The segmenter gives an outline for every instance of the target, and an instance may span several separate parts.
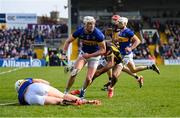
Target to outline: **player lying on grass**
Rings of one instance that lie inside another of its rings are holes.
[[[86,99],[81,100],[79,97],[69,94],[65,94],[60,91],[57,89],[49,85],[51,84],[47,81],[42,79],[40,79],[27,78],[23,80],[18,80],[15,84],[15,88],[18,94],[18,99],[20,104],[23,105],[75,105],[90,104],[94,104],[99,105],[102,103],[98,100],[84,100]]]

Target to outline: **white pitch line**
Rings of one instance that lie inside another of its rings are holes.
[[[16,68],[14,69],[3,72],[0,73],[0,75],[7,74],[5,73],[10,73],[24,68]]]
[[[13,102],[9,103],[4,103],[0,104],[0,106],[1,106],[14,105],[19,103],[17,102]]]

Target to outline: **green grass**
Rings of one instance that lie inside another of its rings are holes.
[[[123,72],[119,79],[119,80],[115,88],[115,94],[112,99],[107,98],[107,93],[100,90],[103,85],[107,80],[107,75],[105,74],[100,77],[87,89],[86,98],[89,99],[98,99],[102,101],[102,105],[100,106],[89,105],[77,106],[58,106],[60,105],[52,106],[22,106],[16,105],[0,106],[0,117],[49,117],[53,116],[54,117],[62,116],[71,117],[118,117],[122,116],[129,117],[166,117],[180,117],[180,66],[160,66],[161,76],[151,71],[146,71],[139,73],[144,76],[145,80],[144,86],[141,88],[139,88],[137,82],[133,78]],[[17,94],[15,93],[14,86],[15,81],[27,77],[42,78],[51,82],[51,85],[57,88],[63,92],[68,79],[68,75],[63,73],[63,67],[45,67],[43,68],[26,68],[9,73],[0,75],[0,104],[5,103],[17,102]],[[77,89],[81,87],[83,83],[85,77],[86,69],[85,69],[79,73],[75,83],[71,89]],[[0,72],[8,71],[13,68],[0,68]]]

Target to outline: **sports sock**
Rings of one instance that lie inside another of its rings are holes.
[[[111,80],[104,85],[105,87],[106,85],[106,87],[110,85],[111,84]]]
[[[152,66],[147,66],[147,69],[152,69]]]
[[[82,91],[86,92],[85,91],[87,90],[82,87],[81,90]]]
[[[138,75],[135,75],[135,79],[138,79],[139,78]]]
[[[69,90],[69,89],[66,88],[64,92],[64,94],[68,94]]]

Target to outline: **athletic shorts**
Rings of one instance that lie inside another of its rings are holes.
[[[102,56],[98,56],[96,57],[92,57],[88,59],[87,58],[88,65],[88,69],[89,67],[92,68],[97,68],[99,63],[100,57]]]
[[[130,54],[126,55],[122,55],[123,57],[123,61],[126,66],[129,62],[130,62],[134,63],[133,58],[133,53],[131,52]]]
[[[97,68],[99,64],[99,59],[100,61],[101,56],[95,56],[97,57],[93,57],[89,58],[86,60],[88,64],[88,66],[87,64],[88,68]],[[80,58],[84,53],[82,50],[79,55]]]
[[[49,91],[50,86],[42,83],[34,83],[30,85],[29,85],[24,96],[26,102],[31,105],[37,104],[40,105],[44,105],[45,101],[45,96],[47,96]]]
[[[99,64],[97,65],[102,65],[103,66],[107,65],[107,62],[105,58],[103,57],[101,57],[99,61]]]

